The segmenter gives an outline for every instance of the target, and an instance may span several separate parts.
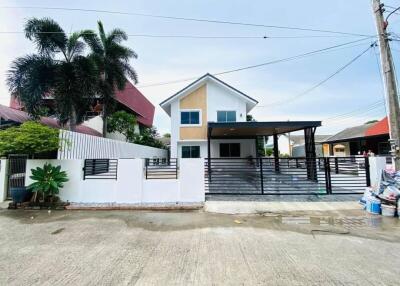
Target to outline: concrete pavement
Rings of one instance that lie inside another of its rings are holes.
[[[325,212],[307,212],[276,215],[234,215],[212,214],[199,211],[189,212],[101,211],[26,211],[0,210],[0,285],[399,285],[400,237],[399,219],[370,216],[359,210],[348,210]]]

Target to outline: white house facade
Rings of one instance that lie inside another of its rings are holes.
[[[171,119],[171,157],[176,158],[204,158],[208,156],[207,135],[209,122],[246,122],[246,117],[249,111],[253,109],[258,102],[254,99],[237,90],[231,86],[209,74],[207,74],[197,80],[164,101],[160,105],[167,113]],[[254,139],[236,139],[213,139],[210,145],[210,156],[214,158],[227,157],[256,157],[256,143]]]

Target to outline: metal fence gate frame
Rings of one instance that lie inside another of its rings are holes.
[[[252,158],[210,158],[210,165],[208,159],[205,160],[205,188],[206,194],[215,195],[307,195],[313,194],[317,195],[348,194],[359,194],[363,193],[366,187],[370,186],[369,157],[322,157],[314,158],[300,157],[280,158],[266,157]]]
[[[11,154],[8,156],[7,177],[7,198],[11,198],[11,191],[10,193],[11,188],[16,187],[24,187],[25,185],[26,166],[27,164],[28,155],[15,155]]]

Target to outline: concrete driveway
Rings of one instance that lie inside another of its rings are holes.
[[[362,211],[346,211],[289,213],[281,215],[258,215],[246,216],[215,214],[200,212],[76,211],[15,211],[1,210],[0,215],[0,285],[364,285],[398,285],[400,264],[400,220],[365,215]]]

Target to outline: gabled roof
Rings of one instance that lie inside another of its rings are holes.
[[[294,143],[292,144],[296,146],[299,145],[303,145],[305,144],[305,140],[304,135],[290,135],[290,140]],[[323,142],[327,139],[331,137],[333,135],[314,135],[314,137],[315,143],[319,143]]]
[[[325,140],[324,142],[329,143],[345,141],[351,139],[356,139],[373,136],[386,135],[388,134],[388,128],[387,119],[385,118],[381,120],[381,121],[362,125],[353,127],[347,128],[332,136]]]
[[[22,123],[31,120],[29,114],[23,111],[15,109],[2,105],[0,105],[0,119],[11,122],[16,123]],[[102,134],[95,130],[87,126],[83,125],[77,125],[75,132],[101,137]],[[56,119],[47,117],[42,117],[40,122],[45,125],[54,128],[61,129],[61,127],[58,123]]]
[[[155,108],[153,104],[131,83],[128,80],[125,86],[125,89],[121,91],[117,90],[115,94],[115,99],[120,103],[127,107],[135,113],[137,114],[137,118],[138,122],[146,126],[151,127],[153,123]]]
[[[204,84],[208,81],[211,81],[219,85],[229,89],[237,95],[241,97],[249,103],[251,110],[258,102],[258,101],[247,95],[221,80],[211,74],[207,73],[187,86],[168,98],[161,102],[160,105],[169,115],[170,113],[170,103],[176,99],[185,96],[191,92],[195,90]]]

